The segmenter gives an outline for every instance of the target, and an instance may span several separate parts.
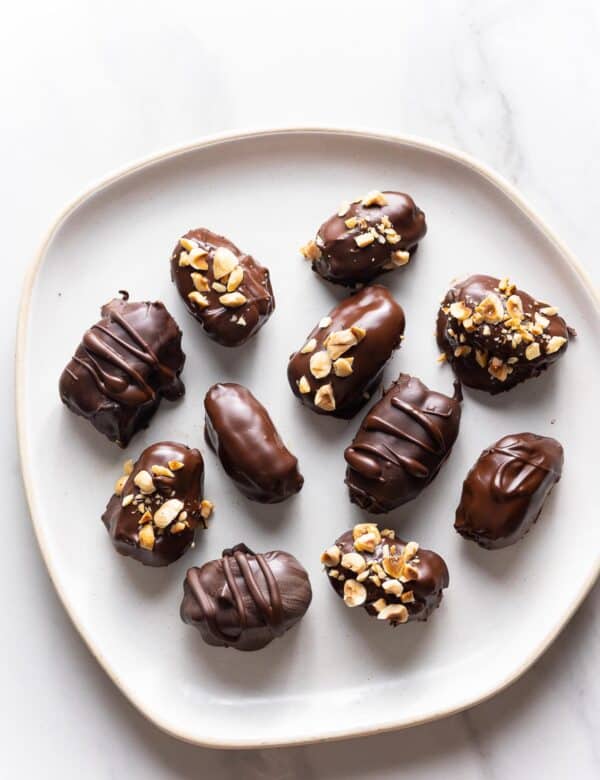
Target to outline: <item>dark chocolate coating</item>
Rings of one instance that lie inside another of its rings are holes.
[[[205,433],[207,442],[218,456],[226,472],[241,492],[251,500],[263,503],[275,503],[283,501],[299,491],[302,487],[304,480],[298,469],[298,460],[284,445],[266,409],[244,386],[232,383],[218,383],[211,387],[205,396]]]
[[[224,551],[221,558],[188,570],[184,584],[184,594],[180,612],[183,621],[197,628],[206,644],[246,651],[258,650],[286,632],[304,616],[312,600],[312,591],[307,572],[291,554],[279,550],[257,555],[242,543]]]
[[[443,596],[443,589],[449,586],[448,569],[442,557],[432,551],[420,548],[413,542],[408,543],[396,538],[393,530],[387,529],[379,531],[377,524],[366,523],[357,525],[340,536],[333,547],[325,551],[322,556],[331,585],[348,606],[361,606],[372,616],[377,616],[393,625],[413,621],[425,621],[439,605]],[[360,531],[372,532],[376,528],[374,549],[370,551],[360,548]],[[348,580],[356,587],[361,584],[364,589],[354,603],[348,600]],[[395,605],[389,615],[382,610],[391,605]],[[351,554],[352,562],[342,557],[347,554]],[[360,572],[355,564],[361,557]],[[361,582],[358,578],[365,577],[364,571],[370,572]],[[396,591],[389,589],[388,585],[395,585]],[[413,556],[410,547],[417,550]]]
[[[464,481],[460,502],[456,511],[455,528],[461,535],[488,549],[502,548],[515,543],[526,534],[539,517],[546,499],[555,484],[560,479],[563,463],[563,448],[555,439],[528,433],[521,433],[506,436],[484,450]]]
[[[569,337],[576,335],[561,317],[546,303],[538,301],[525,292],[511,287],[504,290],[499,289],[500,280],[491,276],[475,275],[452,285],[443,299],[437,319],[437,341],[459,380],[467,386],[494,394],[501,393],[530,378],[537,376],[567,351]],[[491,294],[499,302],[498,313],[486,318],[477,307]],[[452,315],[450,306],[461,302],[473,313],[464,321]],[[522,316],[510,316],[516,311],[514,307],[509,311],[514,296],[521,300]]]
[[[312,267],[315,272],[328,281],[347,286],[354,286],[360,283],[367,283],[382,273],[400,267],[400,263],[394,263],[392,253],[399,250],[414,254],[418,243],[425,235],[427,230],[425,215],[416,205],[410,196],[399,192],[387,191],[382,193],[387,205],[363,205],[362,200],[353,203],[342,216],[335,214],[322,224],[318,231],[315,242],[321,255],[313,261]],[[375,240],[363,248],[357,245],[355,238],[373,228]],[[355,218],[358,223],[353,227],[348,227],[345,221]],[[402,265],[409,263],[409,258],[402,258]]]
[[[120,554],[131,557],[148,566],[165,566],[180,558],[193,543],[196,529],[199,523],[205,524],[201,514],[201,503],[203,492],[204,468],[203,460],[199,451],[178,443],[166,441],[153,444],[142,452],[120,493],[112,496],[102,517],[115,548]],[[181,505],[174,519],[167,525],[156,516],[156,512],[168,501],[180,501]],[[150,494],[144,494],[135,482],[137,475],[144,470],[151,476],[156,490]],[[152,474],[152,466],[164,467],[172,471],[172,476]],[[155,539],[151,550],[143,535],[149,532],[141,530],[149,526]],[[168,464],[173,461],[181,463],[182,467],[172,469]],[[151,518],[139,509],[143,504]],[[177,526],[177,522],[183,524],[184,528]]]
[[[291,389],[301,402],[315,412],[345,419],[353,417],[367,402],[381,381],[384,367],[400,344],[403,336],[405,321],[403,310],[384,286],[374,285],[365,288],[340,302],[327,316],[332,320],[329,325],[321,327],[320,323],[313,329],[306,340],[307,345],[315,339],[315,348],[309,353],[303,353],[302,349],[291,355],[288,367],[288,379]],[[363,337],[341,354],[342,359],[352,359],[352,373],[346,376],[337,376],[335,364],[326,376],[317,379],[311,372],[311,361],[317,353],[325,351],[336,357],[335,346],[330,344],[331,334],[348,331],[352,326],[358,326],[366,332]],[[335,409],[331,410],[318,406],[315,402],[317,390],[329,386],[335,400]],[[308,392],[302,392],[300,382],[304,377]]]
[[[366,415],[352,443],[345,451],[344,456],[348,464],[345,481],[349,490],[350,500],[369,512],[378,514],[387,512],[415,498],[434,478],[449,455],[458,434],[461,412],[462,395],[457,383],[453,398],[431,390],[418,379],[401,373],[398,378]]]
[[[165,307],[161,302],[129,302],[126,298],[112,300],[101,308],[102,319],[86,331],[74,355],[62,373],[59,385],[60,398],[70,410],[90,421],[95,428],[120,446],[125,447],[136,432],[147,427],[162,398],[173,401],[184,395],[185,388],[179,377],[185,361],[185,355],[181,349],[181,331]]]
[[[263,326],[275,309],[275,300],[270,280],[269,271],[249,255],[243,253],[231,241],[204,228],[199,228],[186,233],[182,238],[192,241],[194,245],[206,251],[206,268],[198,269],[188,265],[180,266],[180,259],[185,250],[180,241],[176,244],[171,257],[171,276],[190,314],[201,323],[207,335],[221,345],[231,347],[238,346],[246,342]],[[243,269],[243,280],[233,291],[245,296],[246,302],[238,306],[223,305],[219,300],[226,291],[215,291],[212,286],[214,282],[227,286],[229,275],[215,279],[214,268],[214,254],[219,247],[228,250],[237,258],[239,268]],[[207,289],[200,293],[206,298],[207,306],[203,308],[187,296],[197,291],[192,274],[201,276]]]

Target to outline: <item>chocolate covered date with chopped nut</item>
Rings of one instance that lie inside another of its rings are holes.
[[[345,451],[344,455],[347,463],[346,480],[351,501],[367,511],[378,514],[387,512],[415,498],[434,478],[450,454],[459,430],[462,394],[457,382],[453,397],[431,390],[416,377],[402,374],[398,378],[366,415],[352,443]]]
[[[441,602],[444,588],[448,587],[449,581],[448,571],[444,560],[434,552],[420,548],[415,541],[405,542],[396,538],[394,530],[380,529],[376,523],[360,523],[340,536],[335,544],[322,552],[321,559],[332,586],[348,607],[362,607],[371,615],[394,626],[409,621],[424,621]]]
[[[522,538],[537,520],[548,495],[561,476],[563,463],[563,448],[556,439],[528,433],[507,435],[484,450],[464,481],[460,502],[456,511],[455,528],[459,534],[487,549],[494,549],[509,546]]]
[[[348,419],[364,406],[381,381],[384,367],[402,341],[405,322],[403,310],[385,287],[373,284],[342,301],[323,318],[308,336],[304,345],[289,358],[288,379],[292,390],[302,403],[317,413]]]
[[[251,500],[263,503],[278,503],[299,492],[304,480],[298,469],[298,460],[284,445],[266,409],[247,388],[235,383],[219,383],[212,386],[207,392],[204,403],[206,412],[205,425],[206,440],[219,458],[226,472],[240,491]]]
[[[114,492],[102,517],[117,552],[151,566],[165,566],[180,558],[193,543],[196,529],[200,522],[205,527],[213,508],[212,503],[202,497],[203,491],[204,464],[200,452],[178,443],[166,441],[153,444],[144,450],[135,464],[129,459],[124,465],[124,472],[115,483]]]
[[[501,393],[530,378],[537,376],[566,352],[569,340],[575,333],[558,314],[557,308],[535,299],[515,286],[508,278],[499,279],[482,275],[474,275],[453,285],[446,294],[441,304],[437,321],[437,339],[443,358],[448,360],[460,381],[467,386],[494,394]]]
[[[229,240],[204,228],[188,231],[179,241],[173,251],[171,259],[171,276],[188,310],[202,325],[208,336],[223,346],[238,346],[244,343],[262,327],[275,309],[275,301],[269,277],[269,271],[250,256],[242,252]]]
[[[300,249],[303,256],[312,263],[312,269],[324,279],[341,285],[350,286],[368,282],[381,274],[407,265],[427,230],[425,216],[408,194],[390,191],[373,191],[351,202],[343,202],[338,211],[319,228],[315,240],[309,242]]]

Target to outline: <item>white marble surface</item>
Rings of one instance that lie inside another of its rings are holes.
[[[0,96],[2,101],[0,201],[3,227],[3,287],[1,359],[6,382],[0,385],[0,443],[6,470],[2,488],[4,541],[0,554],[0,587],[4,593],[0,725],[1,743],[0,774],[12,778],[195,778],[401,778],[592,778],[600,775],[599,587],[594,590],[550,651],[512,688],[468,712],[412,730],[357,741],[254,753],[227,753],[186,746],[157,732],[123,700],[80,642],[56,598],[38,554],[22,492],[15,440],[12,383],[15,321],[22,275],[43,231],[62,205],[91,181],[139,156],[219,130],[250,126],[312,123],[377,127],[429,137],[458,147],[482,158],[518,185],[599,281],[597,209],[600,198],[600,49],[600,7],[592,0],[531,0],[527,3],[505,0],[407,2],[396,0],[374,4],[363,2],[202,2],[195,0],[33,2],[22,0],[4,11],[0,34]],[[549,572],[548,587],[560,586]]]

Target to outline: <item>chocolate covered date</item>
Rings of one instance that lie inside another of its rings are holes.
[[[303,346],[291,356],[288,366],[288,380],[292,390],[302,403],[317,413],[348,419],[364,406],[381,381],[384,367],[402,341],[405,322],[403,310],[384,286],[372,285],[343,300],[312,330]]]
[[[273,551],[262,554],[255,553],[242,543],[224,551],[221,558],[188,570],[184,584],[184,594],[180,612],[183,621],[199,630],[204,641],[209,645],[234,648],[241,651],[252,651],[260,649],[290,629],[304,616],[311,602],[312,592],[307,572],[292,554],[281,551]]]
[[[340,536],[334,544],[322,553],[321,558],[332,587],[348,607],[363,607],[368,614],[393,626],[411,621],[424,621],[439,605],[443,596],[443,589],[449,586],[449,574],[444,560],[434,552],[420,548],[415,541],[405,542],[397,538],[393,529],[380,529],[375,523],[360,523]]]
[[[267,411],[251,392],[241,385],[232,383],[220,383],[211,387],[205,396],[205,433],[207,441],[218,456],[226,472],[240,491],[249,499],[263,503],[275,503],[280,502],[299,492],[303,484],[303,478],[298,469],[298,460],[284,445]]]
[[[242,345],[263,326],[275,309],[275,301],[269,277],[269,271],[250,256],[240,251],[231,241],[204,228],[188,231],[177,243],[171,257],[171,276],[188,310],[202,325],[207,335],[221,345],[230,347]]]
[[[212,510],[212,503],[203,498],[204,463],[199,451],[175,442],[166,441],[151,445],[144,450],[135,464],[130,460],[124,464],[124,473],[116,482],[113,494],[102,517],[116,551],[151,566],[165,566],[180,558],[193,543],[196,529],[200,523],[204,525]]]
[[[446,294],[441,304],[437,321],[437,342],[460,381],[467,386],[494,394],[501,393],[530,378],[537,376],[566,352],[569,340],[575,333],[558,314],[557,308],[535,299],[515,286],[508,278],[500,279],[482,275],[474,275],[453,285]]]
[[[453,398],[431,390],[418,379],[402,373],[366,415],[352,443],[345,451],[345,459],[347,463],[346,480],[351,501],[368,511],[377,514],[387,512],[415,498],[434,478],[449,455],[458,434],[461,412],[461,392],[457,384]]]
[[[113,299],[101,308],[102,319],[86,331],[75,353],[60,377],[59,390],[61,399],[70,410],[88,420],[100,433],[124,448],[136,432],[148,426],[163,397],[172,402],[184,395],[185,389],[179,377],[185,361],[185,355],[181,348],[181,331],[163,304],[159,302],[130,302],[126,293],[122,299]]]
[[[427,230],[425,216],[408,194],[390,191],[373,191],[352,202],[344,202],[335,214],[320,226],[315,239],[301,248],[301,252],[306,259],[311,261],[313,270],[323,278],[334,283],[350,286],[368,282],[381,274],[407,265]]]
[[[484,450],[464,481],[460,502],[456,511],[455,528],[463,537],[474,541],[482,547],[490,549],[505,547],[515,543],[527,533],[538,518],[548,495],[561,476],[563,463],[563,448],[555,439],[528,433],[520,433],[506,436]]]

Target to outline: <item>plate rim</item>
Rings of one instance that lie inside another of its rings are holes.
[[[468,696],[462,701],[450,707],[442,707],[422,717],[378,724],[370,728],[329,728],[307,736],[298,736],[272,741],[268,739],[204,739],[195,733],[177,729],[162,720],[159,713],[149,711],[106,660],[73,611],[68,597],[59,584],[56,572],[46,547],[45,535],[35,501],[29,461],[24,397],[25,377],[25,360],[33,287],[51,242],[58,230],[81,205],[105,188],[145,168],[187,153],[223,144],[274,136],[297,135],[335,135],[370,141],[382,141],[435,154],[459,164],[484,178],[513,203],[517,208],[553,246],[563,260],[578,277],[595,308],[596,315],[600,320],[600,296],[587,272],[573,253],[512,183],[489,166],[471,155],[447,145],[419,136],[358,127],[306,125],[262,127],[242,130],[230,130],[203,136],[197,140],[167,148],[124,165],[92,183],[58,213],[43,237],[25,274],[18,314],[15,362],[15,395],[17,440],[24,491],[38,547],[52,583],[64,609],[89,651],[118,689],[140,714],[164,732],[182,741],[204,747],[224,749],[245,749],[290,746],[333,741],[378,734],[424,724],[455,714],[492,698],[521,677],[545,652],[570,620],[600,575],[600,553],[595,567],[560,620],[539,642],[536,647],[515,669],[483,693]]]

